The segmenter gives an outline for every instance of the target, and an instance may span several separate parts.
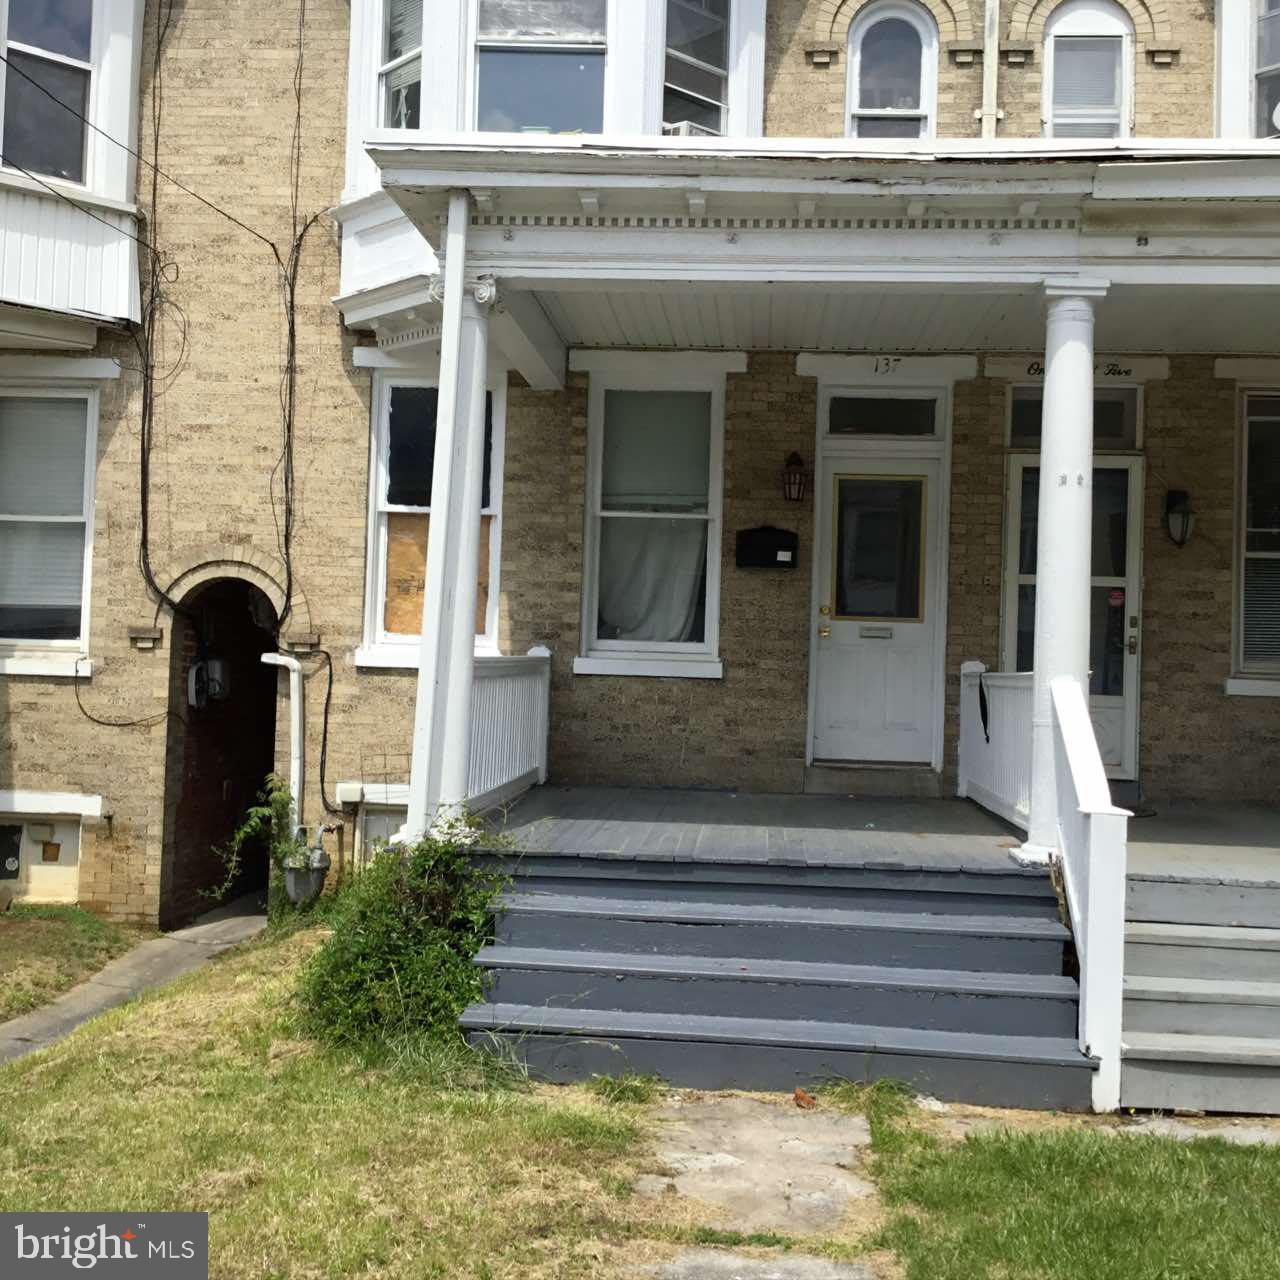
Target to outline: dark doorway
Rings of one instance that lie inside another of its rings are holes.
[[[227,880],[227,867],[215,852],[239,826],[274,766],[277,670],[260,662],[262,654],[276,650],[276,616],[270,601],[257,587],[239,580],[221,579],[197,588],[183,602],[188,615],[173,618],[169,724],[166,756],[165,831],[160,900],[160,925],[172,928],[217,905],[207,893]],[[245,850],[241,867],[225,898],[265,889],[269,875],[266,847]]]

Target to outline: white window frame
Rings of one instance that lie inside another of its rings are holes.
[[[425,66],[422,32],[419,33],[419,43],[415,48],[390,60],[386,60],[387,24],[390,0],[376,0],[377,36],[375,86],[376,99],[373,118],[379,128],[405,131],[408,127],[391,124],[386,119],[386,103],[385,80],[388,75],[415,59],[419,61],[419,76],[420,98],[419,107],[420,121],[427,105],[423,99]],[[424,2],[424,23],[429,4]]]
[[[1235,547],[1233,583],[1232,676],[1227,685],[1227,693],[1280,696],[1280,662],[1273,666],[1247,666],[1244,660],[1244,584],[1246,561],[1250,558],[1280,558],[1280,552],[1263,553],[1247,551],[1248,434],[1252,418],[1249,412],[1250,399],[1280,398],[1280,387],[1249,386],[1240,388],[1239,393],[1237,438]]]
[[[93,670],[87,660],[91,618],[93,545],[95,525],[97,441],[101,393],[96,385],[34,385],[21,382],[0,381],[0,398],[71,399],[86,402],[86,417],[83,516],[85,536],[80,626],[79,635],[75,639],[55,640],[0,638],[0,674],[90,676]],[[24,521],[39,522],[41,517],[28,517]],[[6,521],[20,518],[0,516]]]
[[[731,100],[734,75],[733,70],[735,46],[735,25],[739,18],[737,12],[739,6],[733,0],[729,0],[725,44],[725,67],[721,69],[671,50],[667,38],[667,32],[670,3],[680,4],[684,0],[663,0],[663,28],[661,101],[664,107],[667,88],[720,110],[720,129],[712,131],[696,128],[693,135],[714,136],[731,136]],[[684,88],[670,85],[666,75],[666,59],[672,56],[678,61],[709,74],[721,77],[724,84],[724,99],[722,103],[715,103],[701,95]],[[671,123],[666,121],[663,110],[662,132],[666,134]]]
[[[1131,137],[1134,106],[1134,74],[1135,44],[1133,23],[1128,14],[1112,0],[1069,0],[1051,14],[1045,28],[1042,112],[1042,128],[1045,137],[1054,137],[1054,94],[1055,42],[1060,37],[1075,39],[1119,39],[1121,43],[1121,88],[1117,138]],[[1111,116],[1100,113],[1095,117],[1078,117],[1074,123],[1110,123]],[[1090,139],[1071,138],[1071,142],[1086,142]]]
[[[918,5],[901,0],[884,0],[867,6],[850,26],[848,35],[845,128],[847,136],[858,136],[856,123],[859,118],[894,119],[922,119],[920,138],[933,138],[936,132],[939,41],[937,26],[931,14]],[[881,21],[896,18],[910,23],[920,36],[922,53],[920,105],[917,110],[895,109],[863,109],[859,107],[863,39],[870,29]]]
[[[384,626],[389,514],[430,515],[430,508],[387,503],[391,391],[397,387],[438,389],[438,376],[410,374],[396,370],[374,370],[372,382],[364,636],[356,655],[356,667],[414,669],[418,666],[420,635],[404,635],[387,631]],[[476,633],[476,654],[499,653],[499,609],[507,390],[505,375],[488,380],[487,390],[492,399],[492,439],[490,473],[490,503],[481,513],[492,518],[489,553],[489,590],[484,634]]]
[[[571,353],[570,368],[590,374],[588,397],[588,444],[580,649],[574,663],[574,673],[721,679],[724,669],[718,653],[721,580],[725,401],[727,373],[747,370],[744,353],[638,353],[595,351]],[[605,641],[597,639],[599,544],[606,393],[610,391],[693,391],[711,394],[709,494],[707,513],[706,611],[703,642]]]

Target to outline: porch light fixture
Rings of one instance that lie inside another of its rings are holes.
[[[1166,495],[1165,521],[1168,533],[1173,543],[1180,548],[1185,547],[1191,538],[1194,529],[1196,517],[1191,505],[1189,493],[1183,490],[1169,490]]]
[[[808,476],[804,462],[798,453],[793,452],[787,457],[781,473],[783,493],[787,501],[802,502],[806,493]]]

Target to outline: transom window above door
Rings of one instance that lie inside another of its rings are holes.
[[[937,28],[930,13],[915,5],[894,0],[865,8],[849,29],[849,135],[867,138],[915,138],[931,136],[935,127],[938,44]]]
[[[607,40],[607,0],[479,0],[477,38],[477,126],[480,131],[535,133],[600,133],[603,127],[605,71]]]
[[[880,436],[933,437],[940,434],[941,400],[938,395],[907,392],[897,394],[836,392],[830,396],[827,414],[827,431],[832,436]]]
[[[1095,387],[1094,398],[1094,452],[1132,451],[1139,447],[1140,439],[1139,429],[1141,400],[1139,388],[1131,386]],[[1038,386],[1014,386],[1011,391],[1009,443],[1012,449],[1039,451],[1041,444],[1043,409],[1043,389]]]
[[[1127,13],[1111,0],[1071,0],[1053,12],[1045,29],[1045,128],[1047,136],[1065,138],[1114,138],[1128,136],[1133,62],[1133,24]]]

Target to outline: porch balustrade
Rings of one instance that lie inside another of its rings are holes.
[[[958,795],[969,798],[1025,831],[1029,827],[1032,759],[1032,673],[989,672],[982,662],[967,662],[961,669]]]
[[[471,702],[471,727],[468,802],[472,810],[479,810],[515,796],[532,784],[545,782],[547,774],[551,652],[544,648],[535,648],[526,656],[484,656],[475,658]]]

